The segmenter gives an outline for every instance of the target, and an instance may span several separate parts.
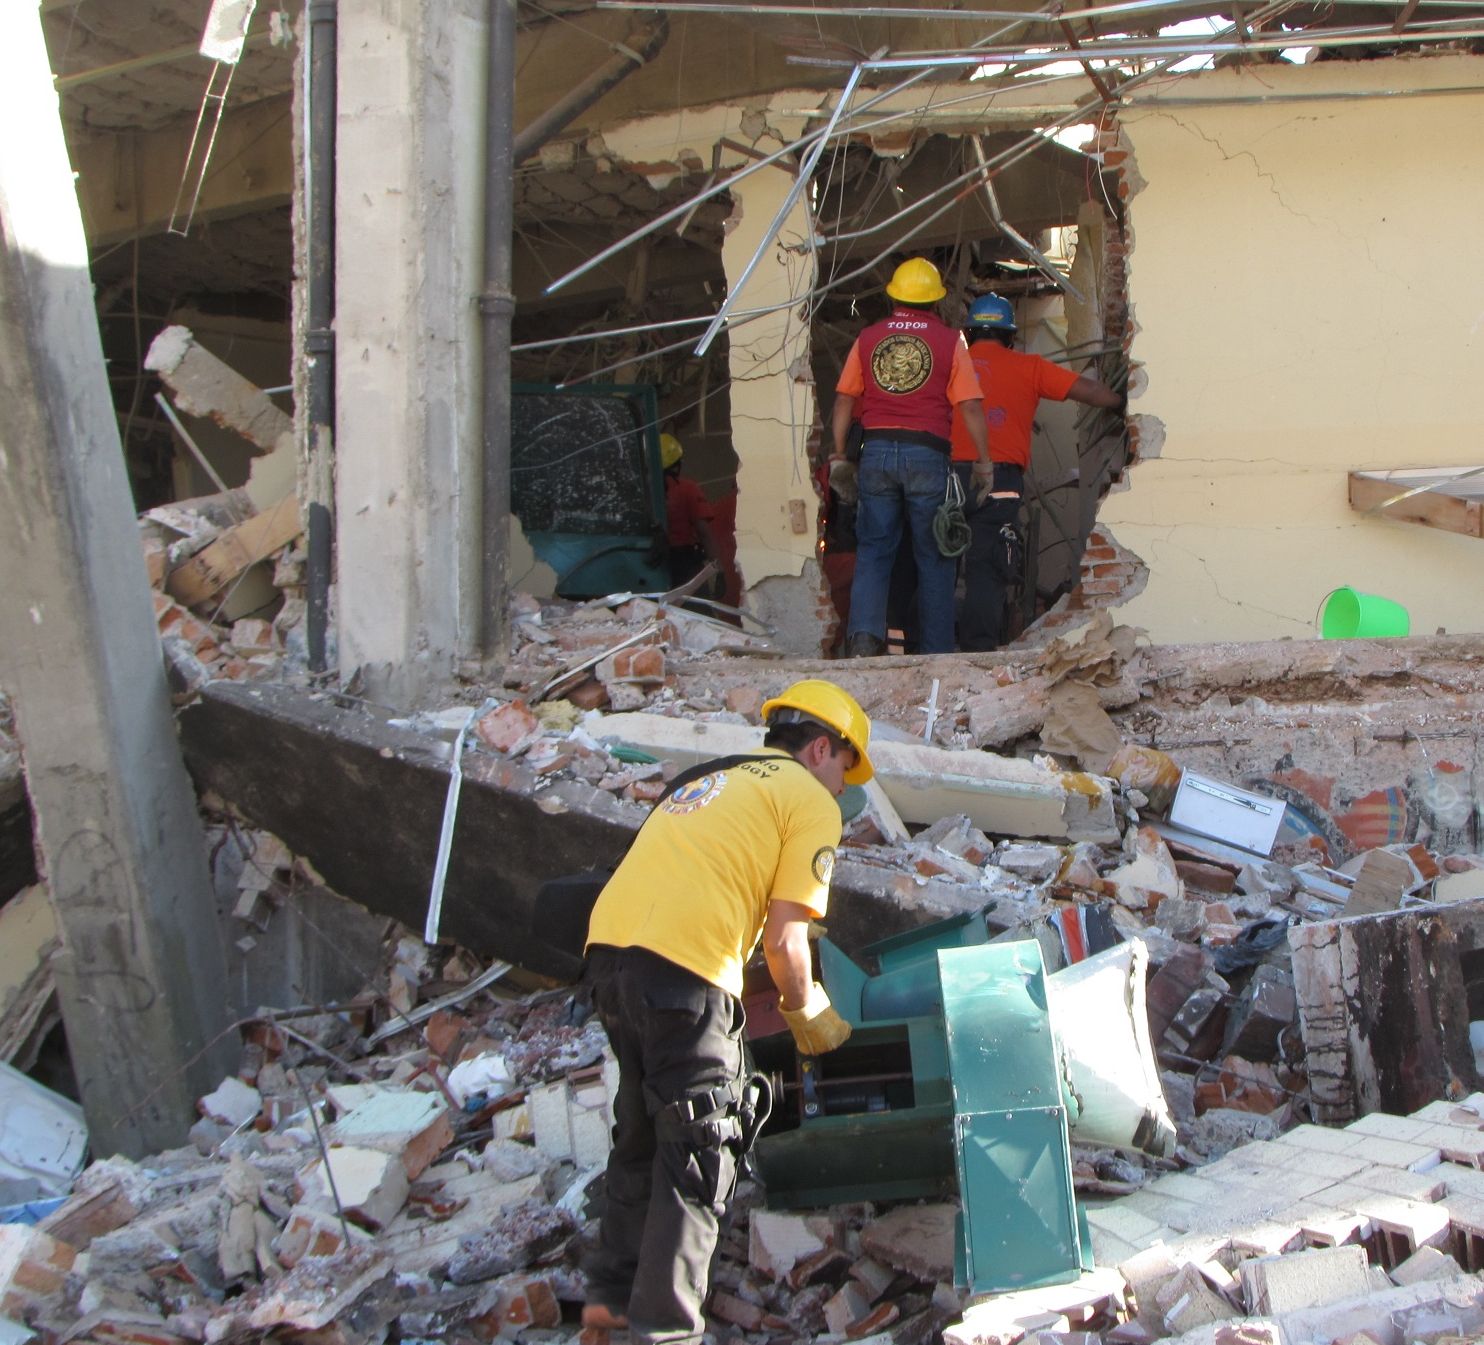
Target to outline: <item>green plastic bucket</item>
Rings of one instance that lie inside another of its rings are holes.
[[[1410,618],[1407,609],[1398,603],[1381,596],[1360,592],[1349,587],[1341,587],[1328,594],[1322,611],[1321,634],[1324,639],[1370,638],[1408,636],[1410,629]]]

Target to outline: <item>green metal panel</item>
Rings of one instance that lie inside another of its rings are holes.
[[[939,950],[938,959],[946,1039],[955,1110],[955,1158],[963,1215],[960,1225],[966,1281],[972,1292],[996,1292],[1069,1281],[1089,1265],[1080,1238],[1056,1044],[1048,1015],[1044,969],[1039,943],[1028,941]]]
[[[821,982],[835,1010],[855,1029],[863,1022],[862,1009],[862,995],[869,978],[853,960],[828,938],[817,942]]]
[[[939,1197],[953,1192],[953,1113],[948,1104],[892,1112],[822,1117],[793,1130],[758,1140],[756,1154],[770,1207],[791,1208],[853,1202]]]
[[[1048,1012],[1044,971],[1039,944],[1030,940],[940,951],[938,955],[945,1023],[956,1110],[965,1113],[1012,1108],[1061,1106],[1061,1094],[1054,1039]]]
[[[881,974],[886,975],[919,961],[935,962],[935,954],[940,948],[974,946],[987,942],[988,936],[982,913],[975,912],[941,920],[871,944],[862,950],[862,957],[875,958]]]
[[[1081,1275],[1084,1265],[1064,1115],[1059,1107],[955,1116],[955,1143],[962,1210],[963,1248],[967,1284],[973,1293],[1002,1292],[1068,1282]]]

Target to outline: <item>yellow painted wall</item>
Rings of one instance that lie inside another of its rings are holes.
[[[1158,418],[1166,429],[1160,456],[1131,469],[1127,489],[1105,499],[1098,520],[1151,567],[1147,588],[1118,612],[1160,642],[1306,637],[1325,593],[1344,583],[1399,600],[1411,610],[1413,633],[1484,629],[1484,541],[1362,516],[1347,505],[1347,472],[1356,469],[1484,464],[1478,390],[1484,383],[1484,137],[1484,58],[1439,56],[1187,75],[1120,114],[1142,186],[1131,199],[1130,295],[1137,329],[1131,354],[1148,379],[1129,411]]]

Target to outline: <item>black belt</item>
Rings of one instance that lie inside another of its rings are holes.
[[[887,438],[910,443],[929,448],[946,454],[951,452],[952,445],[949,440],[926,431],[899,427],[866,427],[864,437],[868,440],[875,438]]]

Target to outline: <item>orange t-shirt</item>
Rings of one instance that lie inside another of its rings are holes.
[[[1009,349],[994,340],[980,340],[969,347],[969,356],[982,386],[990,459],[995,462],[1014,463],[1026,469],[1029,465],[1034,416],[1040,400],[1064,401],[1080,375],[1039,356]],[[955,410],[952,431],[952,457],[954,461],[975,461],[977,455],[960,412]]]

